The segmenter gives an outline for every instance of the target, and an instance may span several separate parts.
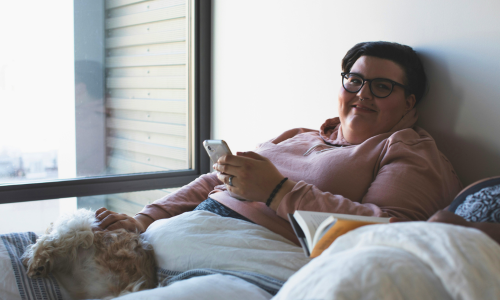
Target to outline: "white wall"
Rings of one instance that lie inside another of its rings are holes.
[[[489,0],[419,0],[411,1],[381,0],[377,1],[291,0],[213,0],[214,21],[213,68],[213,138],[226,139],[233,151],[250,150],[258,143],[273,137],[290,128],[299,127],[319,128],[325,119],[337,116],[336,99],[340,84],[340,62],[347,50],[358,42],[381,40],[398,42],[412,46],[422,57],[429,78],[430,90],[419,106],[420,114],[419,124],[433,135],[442,151],[451,161],[465,185],[482,178],[500,174],[500,32],[500,1]]]

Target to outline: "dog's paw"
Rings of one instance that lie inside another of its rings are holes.
[[[45,266],[41,266],[34,269],[28,271],[28,275],[31,277],[39,277],[37,276],[45,277],[47,275],[46,268]]]
[[[48,272],[49,266],[48,267],[49,262],[46,258],[29,255],[31,253],[27,253],[28,255],[23,255],[22,260],[23,264],[27,267],[27,275],[30,277],[37,277],[41,276],[42,277],[46,276]]]
[[[45,277],[47,274],[48,266],[48,262],[42,263],[42,260],[40,260],[39,263],[33,263],[27,266],[27,275],[30,277]]]

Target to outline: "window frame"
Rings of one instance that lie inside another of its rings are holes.
[[[0,185],[0,204],[25,202],[30,201],[56,199],[141,191],[179,187],[187,184],[203,174],[210,172],[210,160],[202,146],[203,141],[210,138],[211,124],[211,62],[212,0],[193,0],[194,7],[193,11],[194,56],[193,97],[194,109],[193,113],[194,127],[193,151],[194,161],[193,169],[188,170],[101,176],[82,178],[62,179],[31,183],[8,184]]]

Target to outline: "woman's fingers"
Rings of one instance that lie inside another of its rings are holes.
[[[219,160],[213,166],[214,170],[223,173],[237,176],[241,175],[240,173],[252,168],[254,164],[258,161],[263,161],[267,159],[258,154],[254,152],[237,152],[238,156],[230,155],[225,155],[219,158]]]
[[[239,167],[227,164],[221,164],[217,163],[213,165],[214,170],[218,171],[218,172],[226,174],[235,175],[235,172],[237,172]]]
[[[128,231],[135,232],[143,232],[144,230],[143,226],[137,221],[133,218],[125,214],[122,214],[107,210],[106,208],[99,208],[95,213],[96,218],[95,229],[98,230],[114,230],[122,228]]]
[[[224,155],[219,158],[217,162],[217,164],[224,165],[229,165],[237,167],[243,166],[247,160],[248,158],[241,156],[237,156],[229,154],[228,155]]]
[[[235,181],[237,177],[233,175],[218,173],[217,175],[218,179],[222,181],[225,184],[229,186],[230,186],[229,182],[229,178],[232,176],[233,178],[231,180],[232,186],[234,187],[236,186]]]
[[[389,220],[390,223],[405,222],[412,221],[404,218],[392,217],[391,217]]]
[[[115,212],[111,211],[110,211],[106,209],[107,210],[105,210],[100,213],[98,215],[96,211],[96,219],[99,221],[101,221],[108,216],[112,214],[116,214]]]
[[[96,209],[95,216],[96,217],[97,217],[103,212],[108,210],[104,207],[102,207],[100,208],[97,210]]]
[[[119,222],[119,221],[127,219],[128,216],[124,214],[112,213],[113,214],[109,214],[105,217],[97,222],[97,224],[101,229],[106,230],[107,230],[109,226],[113,225],[115,223]],[[105,211],[103,214],[106,213]],[[101,213],[100,217],[102,215]]]

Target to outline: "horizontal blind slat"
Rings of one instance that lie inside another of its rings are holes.
[[[176,54],[154,55],[126,56],[108,57],[106,60],[106,68],[123,67],[148,66],[185,65],[186,63],[186,53],[178,53]]]
[[[186,114],[179,114],[160,112],[155,111],[135,110],[122,110],[114,109],[110,111],[110,117],[114,118],[135,120],[142,121],[146,121],[166,123],[171,124],[186,125]]]
[[[185,89],[110,89],[108,92],[109,96],[114,98],[133,99],[151,99],[173,101],[180,100],[181,102],[185,102],[187,98],[187,93]]]
[[[125,109],[131,110],[150,111],[166,112],[175,113],[186,113],[186,102],[182,101],[155,100],[143,99],[129,99],[113,98],[109,98],[106,102],[106,108]]]
[[[166,54],[187,53],[187,47],[186,42],[173,42],[171,43],[165,43],[146,45],[135,46],[119,48],[108,49],[107,54],[108,57],[119,56],[148,55],[157,54]]]
[[[107,127],[109,128],[124,129],[142,131],[146,132],[163,133],[168,133],[172,135],[182,136],[186,136],[186,126],[157,123],[118,119],[114,118],[108,118],[107,123]]]
[[[186,86],[185,76],[166,76],[164,77],[125,77],[107,78],[107,87],[111,89],[114,88],[136,88],[171,89],[184,89]]]
[[[120,37],[135,36],[156,33],[167,33],[171,31],[178,30],[186,30],[186,18],[178,18],[176,19],[167,20],[156,22],[152,22],[130,26],[125,27],[121,27],[107,30],[107,38],[116,37],[114,38]]]
[[[168,66],[155,66],[133,67],[125,67],[109,69],[107,73],[107,77],[138,77],[142,76],[146,77],[165,76],[186,76],[187,74],[186,65],[170,65]]]
[[[105,7],[106,9],[110,9],[122,6],[124,6],[136,3],[150,1],[148,0],[106,0]]]
[[[107,7],[108,11],[108,17],[112,18],[114,17],[118,17],[131,14],[137,14],[143,12],[181,5],[185,5],[187,0],[157,0],[151,1],[133,1],[136,3],[128,3],[124,5],[117,6],[111,7]]]
[[[176,136],[167,134],[153,133],[144,132],[131,130],[119,129],[108,129],[108,136],[113,137],[134,140],[141,142],[145,142],[157,144],[166,146],[184,148],[187,142],[185,137]]]
[[[161,9],[130,15],[120,17],[112,18],[106,20],[106,29],[112,29],[122,27],[154,22],[186,17],[186,9],[185,5],[180,5],[176,7],[172,7]]]
[[[120,173],[132,173],[151,172],[155,172],[168,171],[167,169],[156,166],[125,160],[117,157],[112,156],[108,156],[108,166],[115,170],[121,170]]]
[[[142,153],[147,154],[179,160],[185,160],[187,156],[186,149],[170,147],[155,144],[151,144],[130,140],[108,137],[107,140],[107,146],[111,148],[115,148],[128,151]]]
[[[112,156],[124,159],[130,161],[134,161],[140,163],[158,166],[164,168],[168,170],[179,170],[187,168],[187,162],[184,160],[175,159],[166,157],[158,156],[150,154],[137,152],[121,149],[112,149]]]
[[[168,32],[159,32],[141,35],[134,36],[116,37],[111,37],[106,39],[106,49],[122,47],[143,45],[150,44],[155,44],[169,42],[177,42],[186,40],[186,35],[185,30],[181,29],[176,30],[172,30]]]

